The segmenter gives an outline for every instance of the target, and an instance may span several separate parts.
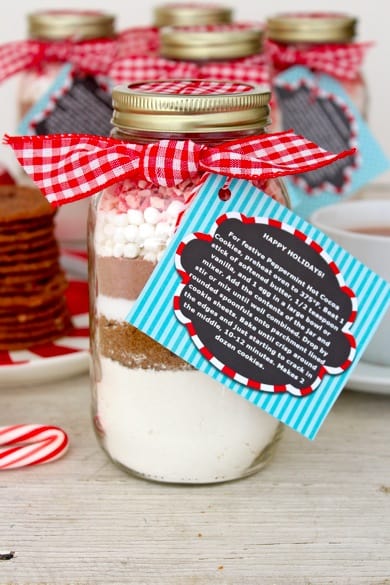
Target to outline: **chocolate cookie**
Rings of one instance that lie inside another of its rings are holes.
[[[9,224],[15,222],[27,222],[31,220],[35,221],[46,218],[54,218],[55,210],[47,201],[41,192],[36,188],[18,185],[4,185],[0,187],[0,225]]]
[[[55,340],[71,329],[72,325],[64,294],[69,284],[59,264],[59,251],[54,232],[54,219],[55,211],[36,188],[17,185],[0,186],[0,350],[14,350],[28,348]]]

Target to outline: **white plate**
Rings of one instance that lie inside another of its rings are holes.
[[[347,389],[373,393],[377,393],[390,395],[390,367],[377,365],[371,363],[365,362],[361,360],[357,365],[351,375],[346,385]]]
[[[70,281],[66,296],[69,310],[72,317],[73,328],[68,336],[60,338],[53,342],[38,347],[32,347],[28,350],[0,351],[0,387],[28,384],[35,385],[65,378],[88,371],[90,358],[89,351],[88,306],[88,283],[79,281]]]

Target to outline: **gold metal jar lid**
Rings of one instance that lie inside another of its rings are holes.
[[[146,131],[168,133],[205,133],[231,131],[243,131],[263,128],[270,123],[269,116],[270,110],[269,106],[270,92],[264,88],[241,82],[190,79],[150,81],[134,83],[127,86],[118,86],[113,89],[113,110],[112,124],[123,132],[138,131]]]
[[[162,56],[175,59],[192,60],[235,59],[261,53],[263,37],[263,32],[260,27],[236,24],[228,24],[205,27],[167,27],[162,29],[160,35],[160,52]]]
[[[32,13],[28,15],[28,33],[30,38],[53,40],[61,40],[69,38],[74,38],[78,40],[105,38],[112,37],[115,33],[115,16],[95,11],[59,10],[49,10]]]
[[[324,42],[349,42],[355,37],[357,20],[356,18],[343,14],[335,13],[311,13],[287,13],[274,16],[267,19],[266,26],[267,36],[272,40],[283,42],[311,42],[315,43]]]
[[[154,25],[158,27],[167,26],[182,26],[203,25],[223,23],[230,23],[232,20],[232,9],[221,5],[203,3],[168,3],[154,8]]]

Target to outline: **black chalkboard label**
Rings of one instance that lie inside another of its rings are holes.
[[[356,344],[348,329],[356,317],[356,296],[345,284],[337,267],[318,245],[301,232],[271,218],[252,218],[233,212],[220,217],[212,234],[193,233],[179,245],[176,257],[176,267],[183,281],[174,302],[176,316],[186,327],[202,355],[225,374],[254,389],[278,392],[288,391],[298,396],[309,394],[320,382],[325,373],[337,374],[343,372],[351,363]]]
[[[276,98],[281,115],[282,129],[293,129],[297,133],[318,144],[323,148],[331,152],[340,152],[357,146],[356,139],[356,124],[352,113],[345,103],[336,96],[317,89],[303,80],[297,85],[276,83],[274,89]],[[309,192],[328,188],[340,194],[349,186],[351,170],[357,166],[357,155],[355,154],[314,171],[297,175],[301,179],[300,184]]]
[[[112,128],[110,121],[112,115],[111,96],[97,81],[93,76],[76,77],[72,79],[71,86],[58,98],[52,96],[49,106],[38,123],[34,124],[35,133],[39,135],[65,133],[84,133],[103,136],[108,136]]]

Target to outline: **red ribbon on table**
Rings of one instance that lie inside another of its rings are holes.
[[[164,58],[157,55],[143,54],[133,54],[122,59],[118,59],[114,61],[108,73],[109,77],[117,83],[123,83],[147,79],[166,79],[181,78],[204,79],[208,78],[220,80],[226,79],[265,85],[269,85],[269,69],[265,55],[261,54],[229,61],[215,61],[199,64],[188,61],[177,61]]]
[[[175,186],[185,180],[194,178],[201,173],[216,173],[227,177],[251,180],[262,180],[301,173],[317,169],[354,153],[355,148],[336,154],[329,152],[290,130],[284,132],[251,136],[213,146],[196,143],[190,140],[161,140],[154,143],[141,145],[110,138],[75,134],[31,136],[4,136],[4,142],[12,147],[19,162],[51,203],[56,206],[92,195],[113,184],[129,178],[143,179],[160,186]]]
[[[307,48],[295,48],[291,45],[287,45],[268,40],[266,44],[266,50],[270,62],[274,64],[275,68],[282,70],[295,65],[303,65],[317,72],[326,73],[340,79],[352,80],[358,77],[367,49],[372,46],[372,43],[326,44],[311,45]]]

